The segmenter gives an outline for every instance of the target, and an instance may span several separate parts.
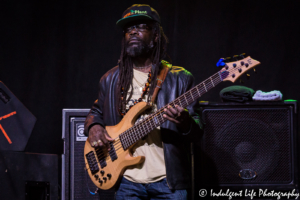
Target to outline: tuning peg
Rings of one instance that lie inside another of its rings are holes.
[[[240,54],[240,57],[244,58],[246,54],[245,53],[241,53],[243,54]]]
[[[246,74],[248,75],[246,76],[248,81],[250,78],[250,74]]]
[[[224,60],[224,62],[227,62],[231,60],[231,57],[226,57]]]
[[[224,61],[225,59],[224,58],[220,58],[216,65],[218,67],[222,66],[220,67],[222,67],[226,65]]]

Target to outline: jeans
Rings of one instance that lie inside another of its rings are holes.
[[[187,191],[185,190],[170,190],[168,186],[165,178],[157,182],[146,184],[136,183],[129,181],[123,177],[121,181],[120,187],[118,189],[116,193],[116,200],[151,200],[162,199],[183,200],[187,200]]]

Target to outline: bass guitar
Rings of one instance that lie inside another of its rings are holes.
[[[210,90],[223,81],[230,81],[235,82],[243,73],[261,63],[259,61],[255,60],[249,56],[234,62],[229,62],[219,71],[207,79],[197,85],[185,93],[136,124],[135,123],[136,119],[147,109],[151,106],[145,102],[140,102],[131,108],[121,121],[121,122],[114,126],[106,126],[106,130],[114,141],[110,143],[110,152],[105,148],[93,148],[87,139],[84,149],[84,157],[87,171],[92,181],[98,188],[106,190],[111,188],[116,185],[126,168],[140,163],[144,161],[146,157],[142,156],[132,157],[130,150],[134,144],[145,136],[151,131],[166,121],[166,120],[163,116],[165,108],[170,105],[171,106],[179,105],[184,108],[186,107]]]

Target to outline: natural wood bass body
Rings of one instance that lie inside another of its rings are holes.
[[[142,113],[148,108],[151,107],[145,102],[140,102],[133,107],[129,111],[124,117],[118,125],[112,126],[106,126],[106,129],[109,135],[116,140],[111,144],[115,145],[115,148],[118,158],[115,160],[113,162],[107,152],[104,152],[107,165],[103,169],[99,170],[99,172],[92,174],[91,170],[89,169],[89,165],[86,156],[84,156],[85,160],[86,167],[90,177],[93,182],[97,187],[105,190],[111,188],[118,182],[120,178],[123,174],[126,168],[126,167],[138,164],[144,162],[145,158],[144,156],[131,157],[130,148],[124,151],[120,144],[119,135],[125,131],[133,126],[138,116]],[[98,155],[95,150],[90,144],[88,139],[85,144],[84,151],[84,155],[86,155],[90,152],[94,152],[94,155]],[[107,177],[108,174],[111,174],[111,177]],[[99,179],[103,181],[101,184],[99,181]],[[101,173],[102,170],[105,173]],[[106,177],[106,180],[102,179]]]

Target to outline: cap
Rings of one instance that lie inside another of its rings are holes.
[[[151,20],[161,23],[160,18],[156,10],[152,8],[148,5],[144,4],[135,4],[125,10],[122,15],[122,19],[118,20],[116,24],[123,29],[125,25],[130,22],[138,20]]]

